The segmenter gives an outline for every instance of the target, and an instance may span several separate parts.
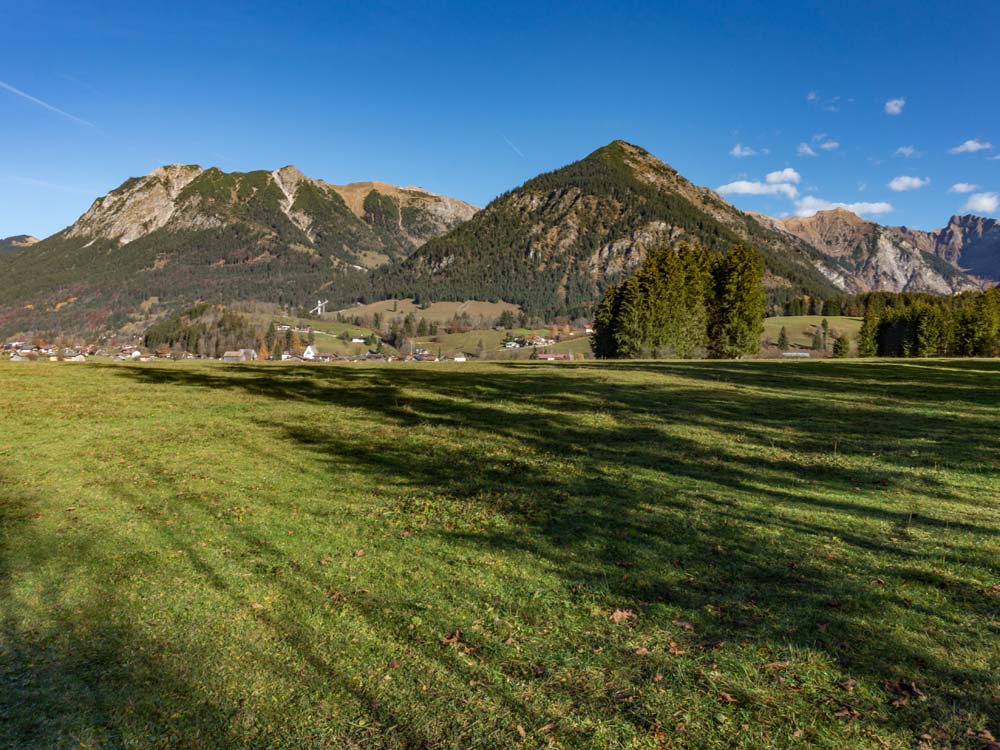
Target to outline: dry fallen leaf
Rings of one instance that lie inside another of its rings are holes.
[[[610,616],[611,621],[617,624],[634,620],[636,616],[632,610],[616,608]]]
[[[444,636],[440,639],[442,645],[448,645],[457,643],[461,640],[462,636],[462,631],[458,629]]]
[[[556,722],[551,722],[541,727],[536,731],[539,733],[546,733],[550,731],[556,727]]]
[[[926,698],[925,693],[912,681],[903,680],[891,681],[886,680],[883,684],[884,689],[895,697],[891,701],[891,705],[895,707],[900,707],[908,705],[911,699],[922,700]]]
[[[686,631],[693,631],[694,627],[691,623],[684,620],[673,620],[672,624]]]
[[[801,737],[803,733],[801,729],[796,729],[792,732],[792,736],[796,738]]]
[[[527,733],[523,726],[519,724],[517,724],[515,728],[519,735],[523,738],[527,737]]]
[[[849,720],[859,718],[861,714],[857,709],[847,705],[842,705],[842,707],[833,713],[836,718]]]
[[[662,673],[657,672],[653,677],[653,681],[657,683],[662,682],[664,678]]]
[[[401,667],[401,663],[395,659],[391,659],[388,663],[388,667],[391,669],[398,669]]]
[[[790,661],[786,660],[781,660],[773,662],[767,664],[766,668],[770,669],[774,669],[778,670],[786,668],[790,665]]]
[[[262,604],[255,602],[250,605],[252,609],[257,610],[261,610],[264,608]]]
[[[358,558],[364,556],[365,552],[366,551],[362,548],[354,551],[353,556],[353,557]]]
[[[886,581],[884,579],[880,578],[875,578],[870,581],[870,585],[882,586],[886,585]]]
[[[321,565],[325,565],[329,564],[333,561],[332,557],[327,556],[327,557],[322,558],[319,562]]]
[[[685,654],[685,650],[679,648],[678,644],[673,641],[669,642],[668,654],[677,656]]]
[[[737,699],[727,692],[721,692],[719,695],[719,700],[724,703],[728,704],[732,704],[737,703]]]
[[[838,685],[840,688],[848,692],[852,692],[857,684],[856,680],[852,679],[846,679],[846,680],[839,682]]]
[[[650,654],[650,650],[644,647],[640,647],[634,651],[634,655],[639,656],[646,656]]]

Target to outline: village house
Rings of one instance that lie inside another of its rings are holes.
[[[241,363],[249,360],[242,350],[231,350],[224,352],[222,359],[224,362],[231,363]]]

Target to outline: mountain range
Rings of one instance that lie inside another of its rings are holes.
[[[200,300],[224,301],[256,300],[301,306],[336,283],[352,289],[363,284],[370,269],[406,258],[417,247],[474,216],[477,207],[413,187],[398,187],[377,182],[334,185],[307,177],[291,165],[274,171],[231,173],[189,165],[171,165],[129,180],[96,201],[73,225],[25,250],[0,256],[0,331],[102,331],[172,313]]]
[[[903,227],[884,226],[861,218],[842,208],[819,212],[809,218],[761,219],[778,231],[785,231],[805,241],[825,256],[825,272],[838,287],[850,293],[884,290],[949,294],[983,287],[1000,279],[1000,221],[971,215],[952,217],[947,227],[931,232]]]
[[[21,235],[0,242],[0,333],[40,331],[91,332],[145,324],[200,300],[222,303],[253,300],[305,307],[321,296],[337,306],[395,296],[425,299],[482,299],[512,302],[541,317],[588,314],[606,285],[631,272],[652,247],[697,242],[718,253],[739,242],[754,246],[765,259],[767,295],[774,310],[785,300],[804,295],[826,298],[872,290],[917,291],[950,294],[1000,281],[1000,221],[976,216],[953,217],[945,228],[933,232],[878,225],[839,208],[810,217],[777,219],[736,209],[713,190],[697,186],[638,146],[617,140],[570,165],[536,177],[495,199],[484,209],[418,188],[369,182],[335,185],[306,176],[292,165],[273,171],[230,173],[188,165],[166,165],[143,177],[130,179],[95,202],[73,225],[42,241]]]

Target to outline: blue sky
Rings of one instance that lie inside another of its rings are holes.
[[[163,163],[195,163],[230,170],[271,169],[291,162],[310,175],[336,183],[372,179],[422,187],[481,205],[539,172],[559,167],[618,137],[640,144],[698,184],[721,188],[737,206],[778,215],[804,213],[836,203],[849,204],[882,222],[934,229],[964,210],[997,217],[1000,187],[999,2],[888,2],[878,3],[782,2],[600,3],[246,2],[96,3],[0,0],[5,53],[0,58],[0,237],[23,232],[43,237],[71,223],[100,194]]]

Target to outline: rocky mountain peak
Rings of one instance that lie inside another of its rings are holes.
[[[0,253],[17,251],[31,246],[39,242],[38,238],[28,235],[16,235],[5,238],[0,238]]]
[[[67,232],[67,237],[88,237],[114,240],[123,246],[166,225],[175,211],[177,198],[183,189],[204,172],[200,166],[172,164],[159,167],[143,178],[131,178],[117,188],[94,202],[91,207]]]

